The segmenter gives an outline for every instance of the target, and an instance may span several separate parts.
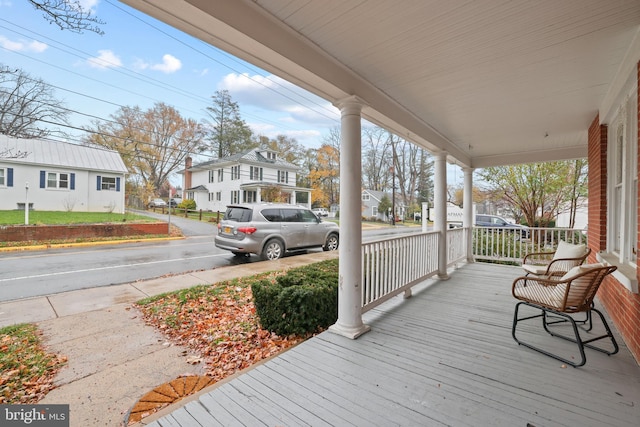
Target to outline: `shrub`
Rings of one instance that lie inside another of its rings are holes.
[[[195,210],[196,208],[196,204],[195,200],[187,199],[183,199],[177,206],[177,208],[188,210]]]
[[[290,270],[284,275],[278,276],[274,282],[262,280],[251,285],[256,310],[262,327],[281,336],[293,335],[304,335],[321,331],[336,322],[338,314],[338,260],[330,260]]]

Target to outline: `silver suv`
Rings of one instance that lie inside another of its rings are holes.
[[[228,206],[223,218],[218,225],[218,233],[215,239],[215,247],[231,251],[235,255],[240,256],[253,253],[259,255],[266,260],[275,260],[283,256],[286,251],[300,250],[317,247],[321,247],[326,251],[338,249],[339,241],[339,228],[337,224],[323,221],[310,210],[304,207],[286,204],[240,204]]]

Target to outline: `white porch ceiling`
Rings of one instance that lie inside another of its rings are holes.
[[[368,119],[434,152],[444,150],[460,165],[475,167],[587,157],[587,129],[599,111],[605,123],[615,103],[614,97],[640,60],[640,0],[252,0],[123,0],[121,1],[333,102],[354,94],[368,104],[362,114]]]

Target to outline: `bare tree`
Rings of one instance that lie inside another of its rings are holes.
[[[93,15],[92,11],[84,8],[79,0],[27,0],[37,11],[42,12],[43,18],[51,24],[55,24],[62,30],[67,30],[81,34],[88,31],[103,35],[104,33],[99,26],[106,24]]]
[[[391,171],[391,163],[392,159],[390,142],[388,133],[384,129],[377,127],[363,129],[363,153],[362,166],[363,172],[362,176],[363,182],[363,186],[368,189],[376,191],[386,191],[389,187]]]
[[[537,163],[485,168],[479,171],[479,175],[490,188],[500,194],[504,200],[508,201],[514,210],[521,212],[527,224],[532,225],[540,224],[544,226],[561,212],[573,210],[577,208],[580,199],[586,195],[586,169],[584,161],[558,161],[554,162]]]
[[[69,113],[62,101],[55,98],[53,88],[42,80],[33,78],[21,69],[12,69],[0,64],[0,133],[19,138],[43,138],[51,135],[54,131],[47,125],[54,124],[66,125]]]
[[[203,134],[201,125],[194,120],[183,118],[176,109],[163,103],[156,103],[153,108],[143,112],[139,107],[123,107],[106,122],[94,121],[92,128],[86,129],[91,132],[85,142],[90,145],[105,147],[119,152],[129,171],[139,179],[138,186],[155,194],[160,190],[171,174],[184,166],[185,158],[191,153],[201,152],[203,148]],[[142,198],[151,194],[142,194]]]

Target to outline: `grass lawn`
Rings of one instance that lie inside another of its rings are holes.
[[[156,220],[152,218],[140,215],[129,213],[124,214],[104,212],[77,212],[55,211],[29,211],[29,225],[36,225],[76,224],[99,223],[111,223],[128,221],[131,222],[155,222]],[[10,210],[6,211],[0,211],[0,225],[19,225],[24,224],[25,218],[25,213],[21,210]]]
[[[40,333],[34,324],[20,324],[11,326],[0,328],[0,404],[28,403],[32,404],[37,402],[53,388],[53,379],[58,370],[67,362],[66,356],[48,353],[41,343]]]

